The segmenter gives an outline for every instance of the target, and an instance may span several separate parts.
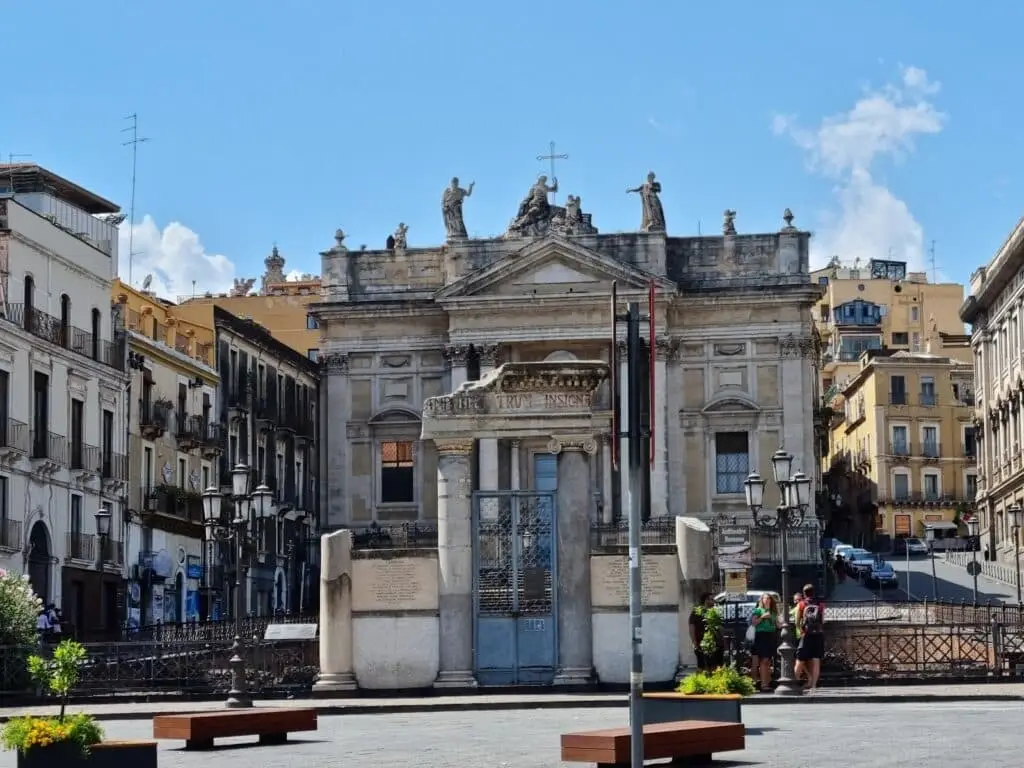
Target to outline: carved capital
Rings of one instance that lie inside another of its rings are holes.
[[[458,344],[446,345],[443,351],[444,359],[449,367],[465,366],[467,362],[470,349],[470,345]]]
[[[349,359],[347,354],[341,353],[331,353],[320,357],[320,367],[323,373],[327,375],[344,375],[348,373],[349,367]]]
[[[580,451],[592,456],[597,453],[599,445],[598,440],[593,436],[569,436],[565,437],[551,437],[547,444],[547,452],[557,455],[563,452],[574,451]]]
[[[795,336],[793,333],[779,339],[779,346],[780,352],[783,357],[814,357],[817,353],[817,343],[814,337],[810,335]]]
[[[661,360],[670,361],[678,359],[679,355],[679,340],[671,338],[657,338],[655,342],[655,347],[656,359]]]
[[[436,440],[435,445],[439,456],[469,456],[473,453],[474,440],[470,439],[458,439],[454,440]]]
[[[499,345],[495,344],[486,344],[482,345],[474,345],[481,366],[492,367],[496,367],[499,363]]]

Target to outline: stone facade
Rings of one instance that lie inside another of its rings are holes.
[[[720,237],[673,237],[655,227],[639,233],[599,234],[575,197],[566,209],[542,205],[542,192],[532,189],[506,234],[497,239],[466,240],[453,217],[446,245],[349,252],[340,229],[333,247],[322,253],[322,302],[310,308],[322,332],[323,466],[320,474],[324,525],[330,528],[438,518],[439,463],[454,461],[430,440],[421,439],[423,403],[483,377],[503,363],[551,361],[610,361],[610,286],[616,282],[620,300],[646,303],[649,283],[656,286],[655,452],[651,483],[652,516],[746,517],[742,480],[752,470],[770,477],[770,455],[781,443],[795,456],[794,467],[813,472],[814,335],[811,308],[822,294],[808,272],[808,235],[787,222],[777,234],[736,235],[734,211],[729,211]],[[487,434],[470,447],[470,490],[530,489],[536,487],[537,456],[551,455],[551,435],[528,437]],[[613,492],[608,432],[592,435],[599,446],[585,503],[592,521],[610,521],[620,513],[623,493]],[[595,414],[611,410],[607,381],[595,395]]]

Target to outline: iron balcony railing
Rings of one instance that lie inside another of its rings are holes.
[[[125,454],[107,453],[102,456],[101,467],[101,476],[106,479],[110,479],[124,481],[128,481],[128,458]]]
[[[878,504],[953,504],[963,501],[968,501],[967,497],[960,497],[954,494],[943,493],[938,491],[905,491],[897,489],[886,495],[879,495]]]
[[[3,519],[0,523],[0,546],[9,549],[22,549],[22,536],[23,526],[20,520]]]
[[[594,523],[590,526],[592,546],[596,548],[607,547],[628,546],[628,539],[629,527],[627,519],[621,519],[617,521]],[[674,517],[655,517],[642,521],[640,535],[642,545],[669,544],[675,544],[676,523]]]
[[[921,392],[919,395],[919,405],[927,407],[932,407],[937,405],[937,394],[934,392]]]
[[[907,393],[904,391],[891,391],[889,400],[891,405],[908,405],[908,400]]]
[[[101,473],[103,463],[102,458],[102,450],[98,447],[79,442],[69,441],[68,451],[70,458],[70,468],[76,470],[84,470],[98,474]]]
[[[890,443],[889,450],[890,455],[900,457],[909,457],[910,451],[909,442],[895,441]]]
[[[95,539],[94,535],[77,532],[68,532],[66,535],[66,553],[68,558],[79,560],[85,560],[94,561],[96,556]]]
[[[22,328],[37,337],[91,359],[121,371],[125,369],[124,345],[120,340],[108,341],[84,330],[71,325],[39,309],[19,303],[7,303],[7,313],[1,317],[12,324]]]
[[[351,529],[353,534],[353,549],[436,549],[438,545],[438,530],[435,522],[416,521],[405,523],[386,525],[380,525],[375,522],[365,527]]]
[[[0,430],[0,440],[4,441],[0,447],[11,448],[26,454],[30,452],[32,447],[32,438],[28,424],[9,418],[7,420],[6,429]]]
[[[941,444],[936,441],[925,441],[921,443],[921,453],[920,455],[926,458],[939,458],[941,455]]]
[[[50,432],[42,431],[31,431],[31,451],[30,458],[35,459],[48,459],[64,466],[68,465],[68,458],[67,454],[68,442],[65,436]]]

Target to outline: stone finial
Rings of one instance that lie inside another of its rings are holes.
[[[783,218],[785,225],[782,231],[789,232],[796,231],[796,228],[792,224],[794,216],[791,210],[787,207],[784,211],[782,219]]]
[[[723,214],[723,235],[728,236],[736,235],[735,219],[737,212],[728,208]]]
[[[334,237],[335,241],[335,245],[334,250],[339,251],[345,251],[348,249],[344,246],[344,242],[346,235],[342,229],[338,228],[335,233]]]

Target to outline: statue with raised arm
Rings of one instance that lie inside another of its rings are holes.
[[[515,219],[509,226],[509,232],[522,233],[536,225],[549,222],[552,215],[552,209],[548,199],[548,194],[558,192],[558,179],[553,179],[552,185],[548,186],[546,176],[541,175],[525,196],[520,205]]]
[[[666,228],[665,216],[659,194],[661,190],[661,184],[656,179],[654,171],[648,173],[646,182],[636,188],[627,189],[626,193],[639,193],[642,203],[642,218],[641,231],[650,232],[664,232]]]
[[[446,231],[447,240],[469,239],[463,217],[463,200],[471,196],[476,182],[471,182],[467,188],[460,188],[458,177],[453,177],[449,186],[445,189],[442,199],[442,210]]]

